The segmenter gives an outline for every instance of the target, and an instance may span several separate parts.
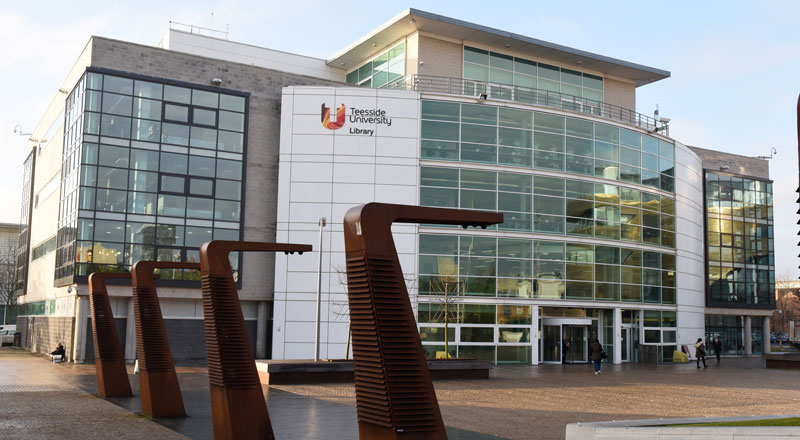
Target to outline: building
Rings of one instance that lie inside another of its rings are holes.
[[[258,358],[314,358],[317,270],[321,271],[321,357],[346,357],[348,338],[342,218],[349,207],[372,201],[504,212],[505,223],[485,230],[462,230],[424,225],[396,225],[393,231],[428,356],[472,356],[500,363],[586,363],[590,339],[599,338],[614,362],[669,361],[678,345],[691,345],[700,336],[721,333],[742,354],[758,353],[762,344],[750,342],[768,328],[774,297],[762,294],[774,284],[771,189],[766,162],[688,146],[669,136],[667,121],[635,112],[636,88],[670,77],[668,72],[409,8],[326,61],[171,29],[156,47],[92,37],[30,139],[31,154],[26,162],[20,268],[28,270],[17,286],[29,311],[17,321],[27,347],[42,352],[60,338],[78,362],[92,359],[86,278],[93,270],[126,271],[139,259],[193,261],[200,243],[217,238],[316,244],[322,233],[322,267],[317,252],[292,257],[251,254],[233,257],[244,316]],[[159,292],[173,352],[177,360],[202,355],[202,311],[197,273],[162,271]],[[130,288],[120,284],[109,290],[129,360],[135,356]],[[55,252],[36,251],[53,239]],[[329,220],[320,233],[319,218]]]

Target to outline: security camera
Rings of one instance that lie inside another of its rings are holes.
[[[661,122],[665,124],[668,124],[671,120],[670,118],[662,117],[658,120]]]

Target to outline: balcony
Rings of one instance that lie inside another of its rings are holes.
[[[669,128],[667,124],[650,117],[622,107],[571,95],[534,88],[482,81],[422,75],[415,75],[408,78],[401,78],[382,87],[389,89],[408,90],[426,93],[438,93],[473,97],[483,99],[504,100],[557,109],[584,115],[589,115],[631,125],[653,133],[657,132],[669,137]]]

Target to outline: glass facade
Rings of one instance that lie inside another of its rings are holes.
[[[714,352],[711,346],[714,336],[718,337],[722,344],[722,355],[727,356],[740,356],[745,354],[744,345],[744,333],[743,331],[745,320],[744,316],[728,315],[705,315],[705,341],[707,345],[708,356],[713,358]],[[751,317],[751,346],[753,355],[759,355],[763,353],[763,317]]]
[[[349,72],[346,76],[346,83],[366,87],[380,88],[405,77],[405,42],[401,42],[388,50],[382,53]]]
[[[463,61],[463,75],[464,79],[526,87],[560,93],[599,102],[603,102],[603,77],[593,75],[512,56],[468,46],[464,46]],[[502,95],[502,90],[491,90],[493,96]]]
[[[247,112],[247,96],[200,87],[91,71],[86,73],[67,99],[56,271],[57,284],[68,284],[95,271],[129,271],[132,264],[139,260],[154,259],[161,261],[198,261],[198,247],[210,239],[240,239]],[[198,272],[161,271],[161,279],[199,280]],[[231,258],[234,270],[238,269],[238,255]]]
[[[542,233],[582,237],[591,237],[656,245],[675,248],[675,234],[674,199],[634,188],[557,177],[481,170],[435,167],[421,167],[420,205],[503,212],[505,222],[495,227],[499,230]]]
[[[454,228],[426,225],[419,237],[418,320],[423,344],[429,357],[443,357],[446,338],[451,356],[474,357],[499,362],[529,363],[538,351],[540,361],[561,363],[560,338],[567,333],[582,348],[585,337],[599,337],[609,353],[613,353],[614,308],[626,303],[624,361],[636,360],[636,343],[658,346],[659,359],[669,361],[676,344],[676,279],[674,169],[674,145],[662,139],[622,127],[557,114],[514,108],[423,99],[421,129],[420,205],[501,212],[505,222],[474,235],[463,234]],[[642,324],[646,340],[639,341],[637,304],[642,307],[663,306],[664,310],[649,310]],[[580,311],[582,320],[560,323],[557,311]],[[547,325],[533,321],[532,307],[547,309]],[[589,361],[582,349],[568,352],[566,362]],[[491,71],[496,54],[487,54],[489,80],[498,81]],[[540,328],[540,345],[535,347],[529,331]],[[512,73],[518,60],[509,60]],[[575,301],[586,305],[575,309]]]
[[[16,257],[16,277],[14,285],[14,289],[15,293],[20,295],[25,294],[28,269],[28,261],[30,249],[30,219],[32,208],[32,203],[33,181],[36,156],[36,150],[32,150],[26,159],[23,165],[23,175],[21,205],[20,218],[20,231],[18,237]]]
[[[621,127],[547,113],[484,105],[422,100],[421,158],[425,159],[500,165],[511,167],[540,169],[601,178],[654,188],[674,194],[674,145],[661,139]]]
[[[774,260],[772,182],[716,172],[705,172],[706,207],[707,277],[707,305],[712,306],[725,306],[738,307],[742,305],[771,308],[775,306],[775,285]]]
[[[434,301],[443,296],[494,298],[530,298],[551,300],[618,301],[640,303],[675,304],[675,254],[599,245],[554,241],[447,234],[419,234],[419,288],[420,302],[426,297]]]

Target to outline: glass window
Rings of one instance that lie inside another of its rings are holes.
[[[184,226],[168,225],[157,225],[156,230],[156,245],[179,246],[183,246],[184,240]]]
[[[241,182],[235,181],[216,179],[216,197],[224,199],[239,200],[241,199]]]
[[[185,193],[185,178],[180,176],[162,175],[161,180],[160,191],[165,192],[172,192],[181,194]]]
[[[222,129],[240,132],[244,132],[244,115],[241,113],[237,113],[225,111],[219,111],[219,128]]]
[[[201,90],[193,89],[192,92],[192,104],[194,105],[212,108],[218,108],[218,93],[210,92]]]
[[[133,119],[133,139],[151,142],[159,142],[161,136],[160,129],[161,125],[160,122],[136,119]]]
[[[563,134],[564,130],[565,118],[561,116],[548,114],[546,113],[534,112],[534,129],[539,130]]]
[[[128,167],[128,159],[129,150],[128,148],[105,145],[100,145],[99,152],[99,159],[98,161],[99,165],[124,168]]]
[[[217,162],[217,177],[220,178],[230,179],[241,180],[242,176],[242,163],[238,161],[218,159]]]
[[[153,172],[146,172],[134,170],[131,170],[129,174],[129,182],[128,189],[136,191],[141,191],[156,192],[158,187],[158,174]]]
[[[238,222],[240,218],[240,203],[235,201],[221,200],[216,200],[214,212],[214,217],[216,220]]]
[[[210,126],[216,126],[217,111],[215,111],[198,108],[193,108],[192,123],[195,124]]]
[[[103,90],[121,94],[131,95],[133,92],[133,80],[127,78],[123,78],[109,75],[104,75]]]
[[[107,113],[125,116],[131,116],[132,106],[132,98],[129,96],[120,95],[111,93],[103,93],[103,100],[102,109],[103,113]]]
[[[135,82],[133,95],[139,97],[144,98],[148,98],[160,100],[162,99],[162,85],[157,83],[148,82],[139,80],[136,80]]]
[[[189,144],[189,135],[190,127],[186,125],[163,123],[162,126],[162,142],[169,144],[183,145],[185,146]]]
[[[207,179],[203,179],[192,178],[190,181],[190,187],[189,192],[194,195],[213,196],[213,180]]]
[[[130,149],[130,168],[139,170],[158,171],[158,160],[159,154],[157,151],[134,149]]]
[[[497,125],[498,117],[497,107],[491,106],[468,104],[462,104],[461,109],[461,119],[462,123],[469,123],[484,124]]]
[[[164,106],[164,118],[165,120],[181,122],[188,123],[188,116],[189,106],[177,105],[165,103]]]
[[[158,194],[158,215],[161,215],[177,217],[184,217],[185,215],[186,197],[181,196]]]
[[[423,100],[422,103],[422,119],[431,119],[445,121],[458,122],[460,119],[460,105],[457,103]]]
[[[244,97],[228,95],[224,94],[220,94],[219,99],[219,105],[220,109],[241,112],[245,112],[245,99]]]
[[[97,186],[101,188],[122,189],[126,189],[128,184],[128,170],[124,169],[103,167],[98,167],[97,172]]]
[[[209,149],[215,149],[217,145],[217,130],[209,128],[205,128],[193,126],[191,127],[190,146],[195,147]]]
[[[243,133],[234,132],[219,130],[218,133],[217,147],[220,151],[224,151],[240,153],[244,151],[244,137]]]
[[[187,174],[187,162],[188,156],[184,154],[162,152],[160,155],[160,171],[173,174]]]
[[[103,114],[101,117],[101,126],[100,135],[129,139],[131,131],[131,118],[127,117]]]

